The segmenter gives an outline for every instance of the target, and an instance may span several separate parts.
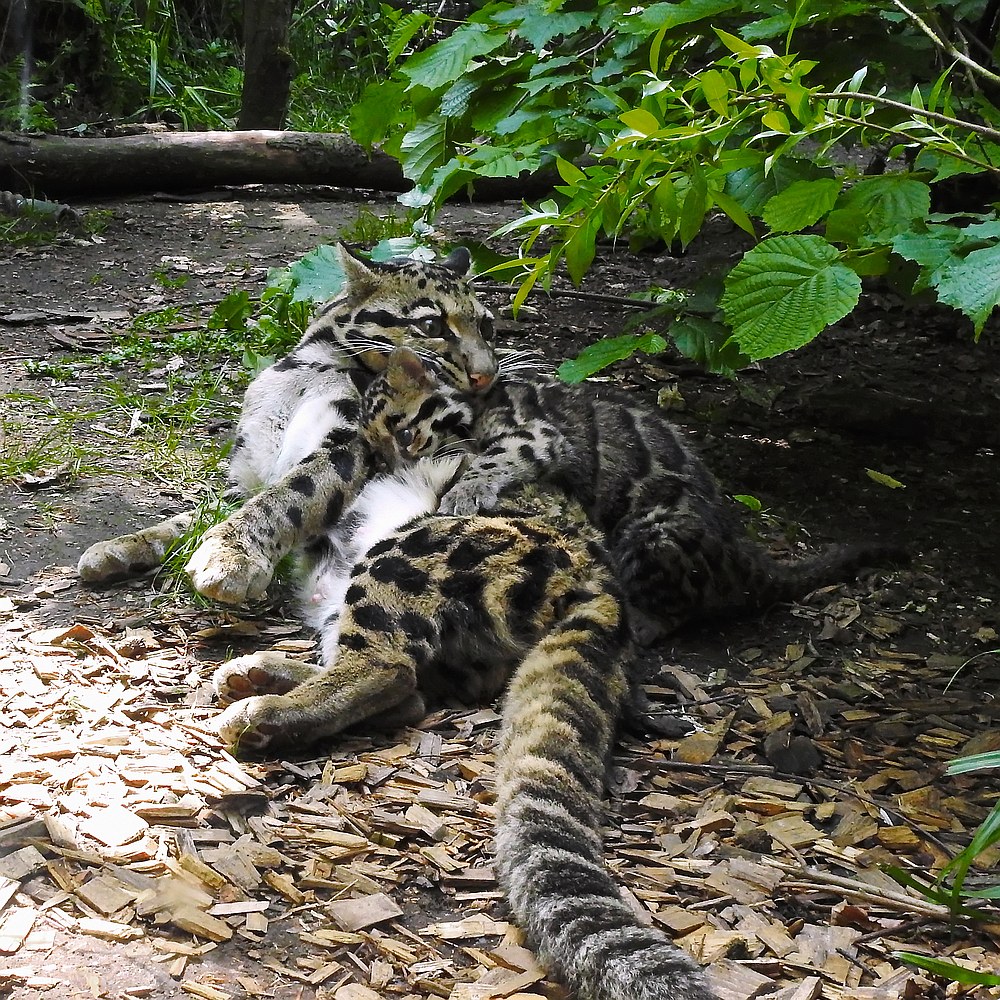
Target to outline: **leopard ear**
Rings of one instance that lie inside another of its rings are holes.
[[[338,259],[344,273],[344,288],[352,298],[364,297],[376,288],[381,283],[377,274],[367,266],[365,262],[351,252],[344,244],[337,243],[335,249]]]
[[[408,347],[402,346],[395,348],[388,357],[386,367],[391,384],[396,388],[402,388],[408,384],[415,384],[421,387],[429,387],[433,380],[427,368],[417,354]]]
[[[442,266],[456,272],[457,276],[464,277],[469,273],[471,266],[471,253],[466,247],[460,246],[454,248],[446,258],[440,262]]]

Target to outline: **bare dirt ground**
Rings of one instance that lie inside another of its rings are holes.
[[[57,375],[83,357],[66,346],[100,349],[145,310],[216,300],[238,287],[258,294],[268,271],[335,237],[358,205],[313,192],[241,192],[84,205],[111,213],[103,234],[0,251],[0,470],[0,887],[0,995],[26,997],[372,997],[557,995],[506,922],[489,866],[494,711],[443,709],[416,731],[360,735],[280,761],[235,762],[213,738],[209,675],[220,660],[267,645],[307,651],[309,642],[279,600],[252,615],[194,606],[154,578],[96,591],[79,585],[73,566],[86,545],[187,507],[200,493],[237,401],[221,374],[218,404],[184,425],[186,441],[160,460],[165,430],[143,421],[144,405],[115,401],[119,379],[153,406],[166,376],[90,363]],[[759,497],[767,514],[750,526],[788,555],[831,541],[878,539],[905,547],[913,560],[753,619],[684,632],[644,654],[652,699],[684,722],[673,737],[624,738],[611,772],[608,855],[637,907],[710,966],[722,996],[745,998],[788,987],[796,997],[915,997],[941,988],[897,959],[904,948],[997,972],[998,918],[973,927],[950,924],[944,907],[892,882],[882,865],[925,873],[962,848],[997,796],[989,775],[945,776],[943,764],[957,755],[1000,748],[996,512],[1000,506],[1000,349],[989,329],[978,346],[956,316],[926,306],[906,312],[888,289],[806,349],[724,381],[671,354],[627,362],[610,376],[654,401],[661,389],[729,491]],[[622,308],[576,297],[534,297],[531,309],[500,325],[500,339],[560,359],[621,328]],[[684,285],[734,251],[732,235],[722,230],[678,258],[603,250],[586,288],[623,295],[650,283]],[[511,205],[453,208],[438,224],[453,239],[483,238],[516,210]],[[74,460],[65,436],[88,443],[87,461]],[[507,296],[492,290],[486,297],[499,313]],[[979,863],[987,873],[998,859],[994,848]]]

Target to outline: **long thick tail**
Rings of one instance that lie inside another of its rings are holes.
[[[506,698],[497,787],[497,865],[499,878],[514,915],[546,965],[564,980],[579,1000],[710,1000],[713,995],[696,963],[659,932],[640,923],[630,906],[622,899],[604,863],[601,835],[602,795],[607,757],[627,691],[626,660],[629,651],[617,600],[602,592],[580,603],[532,649],[516,673]]]
[[[816,589],[856,578],[861,570],[888,565],[905,565],[909,557],[902,549],[887,545],[859,543],[831,545],[818,555],[786,563],[774,560],[760,549],[753,554],[760,565],[756,591],[751,591],[749,595],[753,600],[752,606],[763,607],[778,602],[795,600]]]

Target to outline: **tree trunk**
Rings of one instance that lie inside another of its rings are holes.
[[[238,128],[242,130],[253,129],[282,129],[287,111],[293,66],[289,48],[289,32],[294,0],[244,0],[244,80]]]
[[[114,138],[68,138],[52,136],[31,137],[0,132],[0,188],[33,195],[39,192],[60,196],[113,194],[144,191],[189,190],[250,183],[297,183],[399,191],[409,188],[396,161],[378,151],[370,157],[346,135],[270,131],[220,132],[207,131],[154,133]]]
[[[413,185],[403,177],[399,163],[379,150],[369,155],[347,135],[272,131],[241,132],[170,132],[111,138],[32,137],[0,131],[0,188],[33,197],[59,198],[157,191],[199,190],[224,185],[275,183],[322,185],[384,191],[406,191]],[[475,196],[484,199],[522,198],[546,191],[559,179],[551,172],[512,178],[485,178],[475,181]]]

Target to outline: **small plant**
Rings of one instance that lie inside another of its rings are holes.
[[[57,381],[66,382],[74,380],[77,374],[76,368],[64,362],[55,362],[44,360],[26,360],[23,365],[27,375],[32,378],[49,378]]]
[[[160,268],[153,272],[152,277],[155,282],[163,288],[169,290],[184,288],[190,280],[190,275],[182,272],[175,276],[171,276],[169,272],[166,268]]]
[[[947,906],[954,917],[966,920],[997,920],[996,910],[984,911],[980,906],[1000,899],[1000,883],[994,874],[985,885],[970,886],[968,882],[969,870],[987,851],[1000,841],[1000,802],[997,802],[975,832],[969,844],[950,861],[935,877],[918,876],[894,866],[887,866],[886,871],[900,884],[912,889],[928,900]],[[960,984],[1000,986],[1000,975],[973,970],[956,963],[910,952],[899,952],[896,956],[911,964]],[[964,774],[975,770],[1000,767],[1000,750],[957,759],[948,766],[947,773],[951,775]]]

